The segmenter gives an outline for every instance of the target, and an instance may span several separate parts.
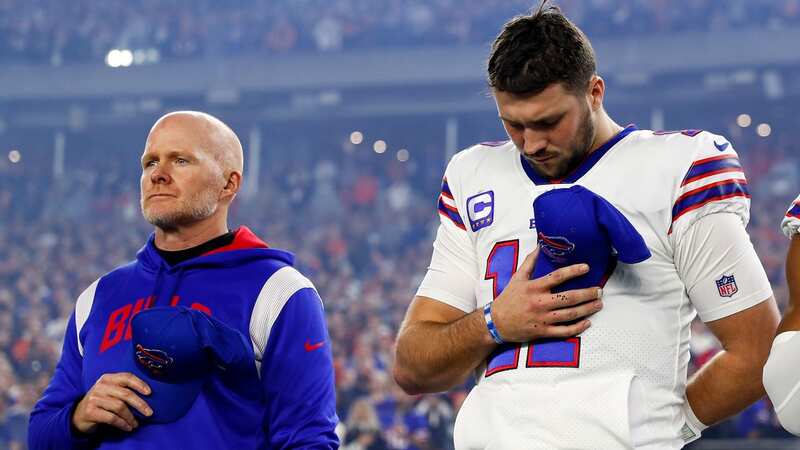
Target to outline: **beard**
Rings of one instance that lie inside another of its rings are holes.
[[[180,227],[192,224],[211,216],[217,211],[218,205],[218,199],[214,190],[210,189],[205,189],[196,193],[188,200],[179,200],[177,206],[171,210],[163,211],[153,211],[153,208],[145,208],[143,198],[141,202],[141,208],[144,218],[152,225],[163,230],[174,230]]]
[[[537,163],[530,159],[526,158],[529,164],[539,176],[549,179],[558,180],[566,177],[578,167],[584,160],[592,149],[591,147],[594,140],[595,128],[593,121],[591,119],[591,112],[587,105],[585,110],[575,137],[569,145],[568,149],[562,153],[552,168],[545,173]]]

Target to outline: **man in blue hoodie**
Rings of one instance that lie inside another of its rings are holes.
[[[321,300],[312,283],[293,267],[293,255],[269,247],[246,227],[228,230],[228,210],[241,186],[243,166],[242,146],[234,132],[221,121],[205,113],[184,111],[165,115],[157,121],[149,133],[141,161],[141,206],[144,218],[156,228],[134,261],[100,277],[79,296],[65,335],[62,355],[50,384],[35,407],[30,417],[29,444],[32,449],[143,449],[190,448],[195,449],[338,448],[332,358]],[[168,306],[198,310],[240,333],[252,358],[251,370],[227,371],[223,363],[215,362],[219,369],[194,381],[199,391],[189,395],[179,386],[160,394],[175,397],[175,404],[188,405],[178,413],[155,410],[147,401],[171,385],[155,381],[165,366],[182,364],[179,356],[142,347],[135,339],[147,330],[132,329],[133,317],[145,309]],[[130,367],[136,359],[143,365],[138,377]]]

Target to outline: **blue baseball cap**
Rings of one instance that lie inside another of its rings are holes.
[[[651,254],[642,237],[624,215],[606,200],[582,186],[576,185],[569,188],[551,190],[537,197],[533,204],[535,223],[540,252],[531,278],[539,278],[559,268],[580,263],[587,263],[591,270],[585,275],[567,281],[551,290],[556,292],[604,285],[613,272],[618,261],[628,264],[639,263],[649,258]]]
[[[139,420],[156,423],[167,423],[175,421],[187,413],[205,384],[216,371],[235,372],[242,370],[255,370],[254,354],[251,343],[241,332],[200,311],[179,306],[175,307],[158,307],[147,309],[135,315],[132,320],[132,353],[126,363],[126,369],[147,383],[151,389],[151,395],[142,397],[154,412],[149,418],[140,414],[134,408],[130,409]]]

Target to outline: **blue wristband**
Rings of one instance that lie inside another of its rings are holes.
[[[498,344],[504,344],[505,342],[502,338],[497,329],[493,321],[491,314],[491,307],[493,302],[489,302],[484,306],[483,310],[484,314],[484,318],[486,322],[487,328],[494,341]]]

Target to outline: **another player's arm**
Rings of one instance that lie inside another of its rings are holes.
[[[775,408],[779,420],[782,426],[793,434],[800,436],[800,395],[796,389],[800,382],[800,332],[800,272],[800,224],[800,220],[797,215],[800,204],[800,197],[792,204],[781,225],[786,235],[792,237],[786,260],[786,275],[789,291],[789,302],[780,325],[767,362],[764,367],[762,379],[766,390]]]
[[[800,234],[793,234],[787,255],[785,272],[789,290],[789,301],[782,320],[778,328],[778,334],[787,331],[796,331],[800,330]]]
[[[442,391],[456,386],[467,378],[482,362],[497,345],[488,331],[482,309],[468,313],[430,298],[418,296],[413,300],[398,334],[393,374],[396,381],[406,392],[413,394]],[[551,294],[550,289],[567,280],[587,273],[587,265],[576,265],[563,268],[537,280],[529,280],[538,252],[532,252],[525,260],[501,294],[493,303],[493,319],[500,334],[506,342],[527,342],[540,337],[566,337],[580,334],[590,326],[589,320],[580,320],[575,323],[565,324],[595,313],[602,307],[599,288],[584,289]]]

